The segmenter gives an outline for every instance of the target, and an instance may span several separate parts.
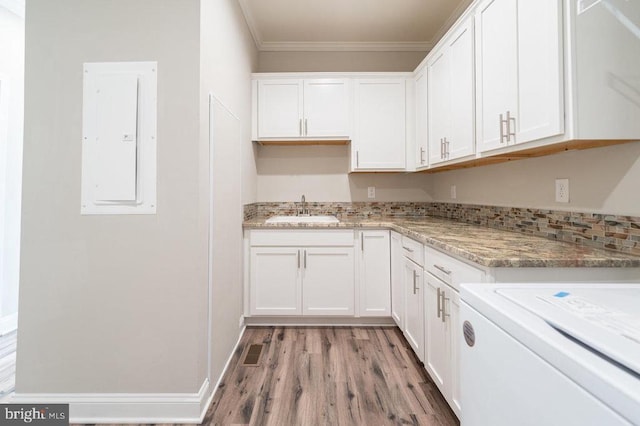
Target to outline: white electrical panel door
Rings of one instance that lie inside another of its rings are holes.
[[[95,200],[100,201],[136,201],[137,122],[138,96],[138,76],[126,74],[120,75],[105,74],[98,77],[96,87],[96,116],[100,118],[97,123],[97,132],[94,142],[101,159],[96,165],[95,175]]]
[[[156,62],[117,62],[113,63],[84,63],[83,104],[82,168],[81,214],[154,214],[156,210],[156,127],[157,91]]]

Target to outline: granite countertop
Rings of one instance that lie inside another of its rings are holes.
[[[403,217],[381,217],[377,218],[340,220],[338,224],[292,224],[288,223],[266,224],[266,218],[258,218],[245,221],[243,225],[245,229],[336,229],[363,228],[385,228],[394,230],[413,239],[430,245],[443,251],[487,267],[640,267],[640,257],[617,252],[548,239],[536,236],[474,225],[445,219],[428,217],[411,218]]]

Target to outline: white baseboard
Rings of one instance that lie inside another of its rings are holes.
[[[70,404],[70,423],[201,423],[205,415],[213,393],[210,387],[209,380],[205,379],[198,393],[176,393],[154,394],[130,393],[98,394],[65,394],[61,393],[41,394],[16,393],[11,403],[20,404]]]
[[[395,326],[394,320],[390,317],[309,317],[293,316],[289,317],[285,316],[255,316],[251,317],[245,317],[245,326],[338,326]]]
[[[88,394],[54,393],[48,394],[16,393],[10,403],[21,404],[70,404],[70,423],[94,424],[99,423],[146,423],[202,423],[215,393],[230,365],[245,331],[243,327],[222,371],[216,382],[215,387],[211,388],[209,379],[205,379],[198,393],[144,394],[138,393]]]

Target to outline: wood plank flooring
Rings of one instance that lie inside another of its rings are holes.
[[[343,327],[252,327],[247,329],[202,424],[211,425],[276,425],[280,426],[299,425],[423,425],[446,426],[459,424],[435,385],[421,367],[398,328],[367,327],[363,328]],[[257,343],[265,344],[258,366],[242,366],[242,358],[248,345]]]

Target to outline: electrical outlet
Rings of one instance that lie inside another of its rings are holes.
[[[569,202],[569,179],[556,179],[556,193],[555,200],[556,202],[567,203]]]
[[[450,190],[450,195],[451,199],[455,199],[457,198],[456,185],[451,185]]]
[[[375,187],[368,187],[368,198],[373,199],[375,198]]]

